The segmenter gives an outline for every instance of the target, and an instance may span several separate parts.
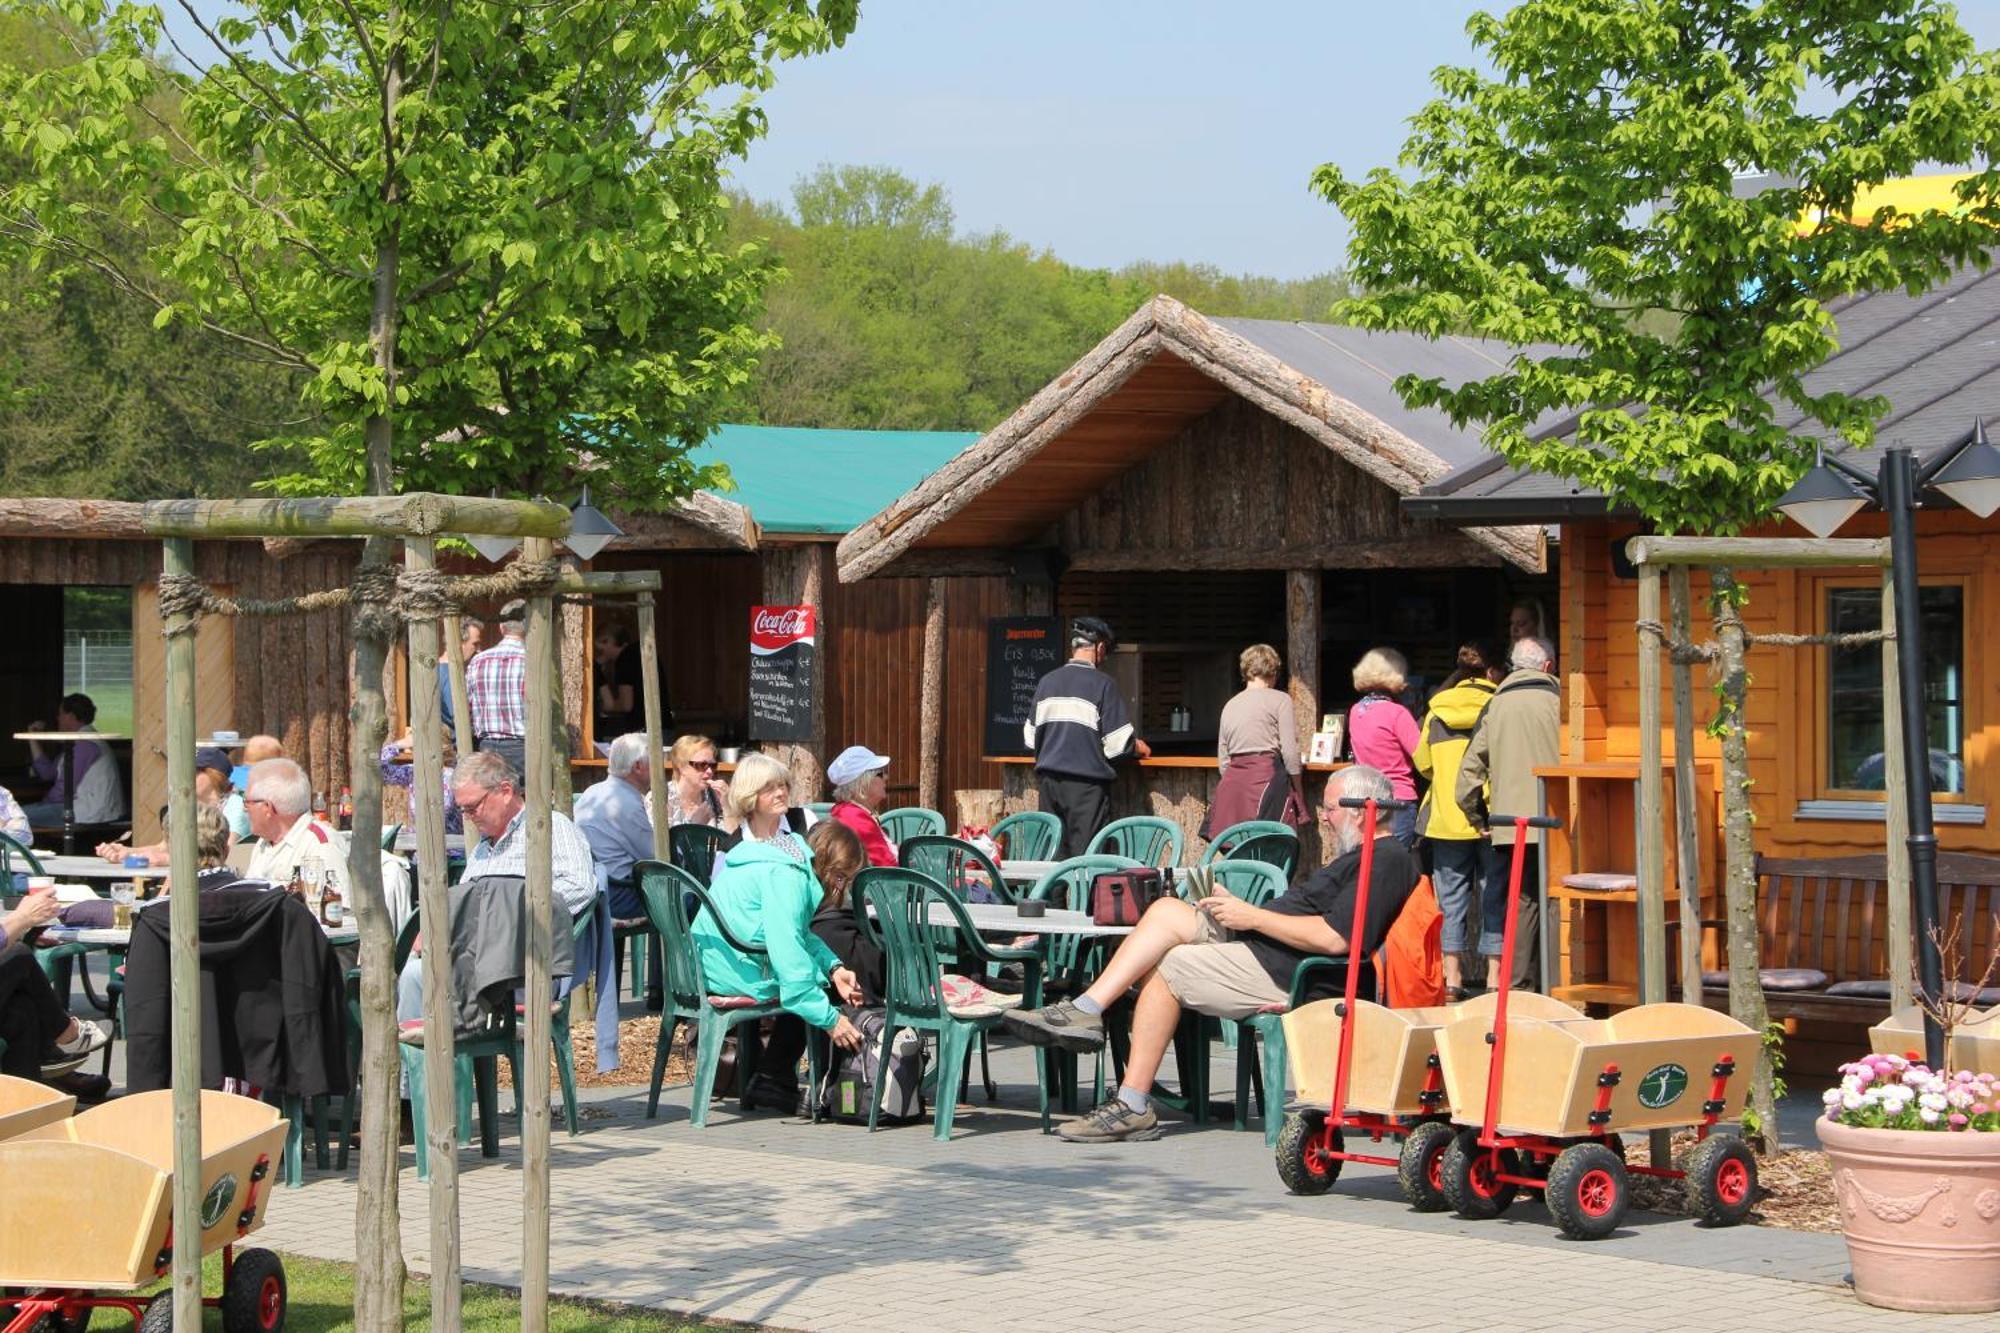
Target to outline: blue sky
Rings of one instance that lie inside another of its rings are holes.
[[[771,133],[736,170],[737,184],[759,199],[788,200],[792,183],[821,163],[885,165],[948,189],[961,231],[1001,230],[1074,263],[1108,268],[1143,259],[1207,262],[1226,271],[1297,277],[1340,266],[1345,235],[1338,214],[1308,191],[1311,170],[1329,160],[1355,172],[1393,163],[1409,117],[1429,99],[1434,67],[1471,60],[1463,23],[1478,8],[1505,8],[1505,0],[1232,0],[863,0],[861,26],[843,49],[780,68],[777,88],[765,98]],[[1984,49],[2000,48],[2000,0],[1961,3],[1961,17]],[[209,13],[224,6],[196,0]]]

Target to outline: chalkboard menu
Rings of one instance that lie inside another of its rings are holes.
[[[754,741],[810,741],[813,733],[812,697],[815,662],[815,612],[812,606],[753,606],[752,611],[748,694],[749,737]]]
[[[1066,657],[1059,619],[1042,617],[1008,617],[989,620],[989,638],[986,664],[985,753],[992,755],[1020,755],[1028,753],[1023,734],[1024,725],[1031,715],[1035,690],[1042,677],[1062,664]]]

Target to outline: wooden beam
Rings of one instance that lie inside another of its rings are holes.
[[[655,594],[651,591],[640,591],[636,598],[642,673],[642,692],[646,734],[654,859],[665,862],[670,860],[670,814],[667,802],[663,740],[663,716],[659,670]]]
[[[622,530],[622,535],[612,539],[606,549],[617,551],[650,550],[729,550],[754,551],[759,547],[760,533],[754,518],[743,504],[705,492],[695,492],[666,513],[613,513],[613,520]]]
[[[43,498],[0,498],[0,537],[49,537],[69,539],[142,538],[148,535],[143,523],[145,506],[141,503],[103,500]]]
[[[556,584],[556,592],[567,595],[614,595],[624,593],[659,592],[663,586],[658,570],[588,571],[566,567],[559,575]]]
[[[455,1010],[448,950],[435,950],[423,970],[424,1058],[426,1083],[426,1143],[430,1169],[429,1211],[432,1328],[459,1328],[461,1320],[455,1041]],[[451,938],[444,820],[441,704],[436,667],[440,654],[440,622],[414,619],[408,626],[416,851],[414,859],[422,934],[427,940],[445,941]],[[435,538],[415,537],[405,540],[405,566],[412,571],[437,569]]]
[[[1881,642],[1881,679],[1883,726],[1885,835],[1887,850],[1885,942],[1892,1012],[1916,1003],[1915,980],[1912,972],[1916,955],[1910,863],[1908,854],[1909,816],[1905,795],[1908,777],[1904,756],[1903,729],[1908,720],[1902,716],[1899,664],[1900,646],[1893,635]],[[1881,576],[1881,627],[1892,630],[1896,623],[1893,572],[1885,567]]]
[[[174,1173],[172,1203],[174,1236],[184,1238],[202,1235],[202,1030],[198,895],[185,888],[169,896],[170,978],[172,991],[171,1086]],[[166,620],[167,736],[169,867],[174,884],[194,886],[199,866],[195,820],[195,641],[189,616],[175,615]],[[185,1240],[172,1248],[172,1297],[175,1327],[199,1329],[204,1318],[201,1300],[202,1245]],[[194,571],[193,542],[182,536],[164,542],[163,572],[191,576]]]
[[[1671,663],[1675,777],[1674,786],[1677,884],[1679,903],[1681,1001],[1698,1006],[1702,1000],[1700,851],[1695,802],[1694,711],[1691,663],[1677,660]],[[1668,570],[1669,628],[1674,640],[1688,642],[1691,632],[1691,596],[1688,567],[1674,564]]]
[[[929,547],[908,550],[870,576],[880,578],[921,577],[1014,577],[1017,570],[1010,551],[989,547],[948,548]],[[839,574],[841,582],[855,582],[843,570]]]
[[[1627,554],[1636,566],[1675,563],[1708,566],[1789,567],[1886,566],[1890,559],[1888,539],[1721,538],[1638,536],[1627,542]]]
[[[926,580],[926,601],[921,670],[921,707],[919,803],[926,809],[942,810],[940,787],[941,755],[944,727],[943,716],[946,612],[943,581],[933,578]]]
[[[143,530],[150,535],[194,537],[334,536],[487,535],[558,538],[569,531],[569,512],[559,504],[422,493],[395,496],[250,500],[170,500],[149,502],[144,506]]]
[[[521,1326],[525,1333],[547,1333],[550,1251],[550,1167],[551,955],[553,744],[552,672],[557,646],[550,595],[539,594],[529,597],[526,630],[526,693],[528,698],[524,790],[526,811],[525,978],[521,1132],[523,1165]],[[532,537],[523,544],[524,559],[548,560],[553,552],[547,537]]]
[[[1073,554],[1069,569],[1081,572],[1116,572],[1174,570],[1207,571],[1322,569],[1412,569],[1490,567],[1503,563],[1495,554],[1459,533],[1438,533],[1421,542],[1401,543],[1361,541],[1267,548],[1263,550],[1211,549],[1080,551]]]

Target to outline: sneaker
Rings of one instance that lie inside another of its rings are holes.
[[[109,1032],[100,1024],[87,1020],[76,1020],[77,1031],[70,1039],[52,1042],[52,1056],[43,1063],[43,1074],[59,1074],[74,1070],[91,1054],[104,1048],[111,1040]]]
[[[1135,1111],[1121,1098],[1115,1095],[1081,1118],[1064,1123],[1057,1131],[1064,1141],[1082,1143],[1153,1140],[1161,1136],[1162,1130],[1157,1114],[1150,1104],[1144,1112]]]
[[[1008,1012],[1002,1019],[1009,1032],[1029,1044],[1041,1047],[1055,1047],[1069,1052],[1082,1054],[1093,1053],[1102,1047],[1106,1036],[1102,1014],[1088,1014],[1066,1001],[1036,1010]]]

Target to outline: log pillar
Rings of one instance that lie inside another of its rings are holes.
[[[524,790],[526,855],[525,1010],[522,1021],[525,1056],[521,1072],[522,1244],[521,1326],[525,1333],[545,1333],[548,1326],[550,1206],[551,951],[553,758],[557,749],[552,732],[560,714],[549,702],[560,695],[552,675],[557,660],[553,597],[544,591],[528,598],[525,671],[528,700]],[[550,559],[553,544],[546,538],[529,538],[523,543],[522,559],[533,561]]]
[[[198,895],[186,889],[169,897],[170,973],[172,996],[171,1082],[173,1162],[173,1235],[194,1236],[202,1232],[201,1024]],[[166,713],[170,870],[175,883],[193,885],[198,864],[194,797],[195,705],[195,645],[192,618],[178,613],[166,620]],[[202,1247],[195,1243],[173,1246],[171,1287],[175,1327],[199,1328],[203,1317],[201,1301]],[[186,576],[194,574],[193,541],[173,536],[164,542],[163,573]]]
[[[806,605],[814,608],[816,624],[816,659],[811,684],[812,729],[808,741],[766,744],[763,749],[791,769],[793,803],[806,804],[821,800],[827,751],[827,724],[824,681],[832,667],[832,633],[826,614],[825,596],[832,545],[818,542],[768,546],[763,553],[763,605]],[[734,632],[748,633],[748,625],[739,625]]]
[[[1317,731],[1320,715],[1321,572],[1315,569],[1299,569],[1286,572],[1286,615],[1287,633],[1286,660],[1289,670],[1289,691],[1295,714],[1295,722],[1302,741]]]
[[[942,811],[941,774],[941,755],[944,726],[943,712],[946,639],[945,582],[938,577],[926,580],[926,604],[922,661],[919,802],[924,808]]]
[[[1892,632],[1896,623],[1894,571],[1885,567],[1881,573],[1881,627],[1892,633],[1882,641],[1881,663],[1885,808],[1887,859],[1887,908],[1885,933],[1892,1011],[1916,1003],[1914,968],[1920,941],[1914,940],[1910,860],[1905,853],[1909,832],[1908,804],[1902,797],[1908,778],[1904,759],[1903,732],[1906,722],[1901,705],[1899,657],[1900,647]]]

